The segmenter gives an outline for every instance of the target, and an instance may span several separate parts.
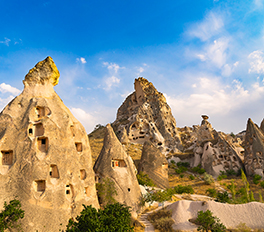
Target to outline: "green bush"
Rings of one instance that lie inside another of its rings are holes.
[[[211,214],[213,213],[209,210],[208,210],[204,212],[202,211],[198,211],[197,220],[196,218],[196,223],[200,225],[198,228],[198,231],[204,231],[208,232],[209,231],[218,232],[222,232],[226,231],[226,227],[220,222],[219,218],[216,217]]]
[[[263,177],[257,174],[255,174],[253,178],[253,183],[257,185],[259,183],[262,178]]]
[[[185,193],[193,194],[194,192],[194,191],[191,185],[184,186],[180,185],[176,186],[174,188],[174,193],[180,194]]]
[[[230,201],[230,199],[227,192],[226,191],[222,193],[220,192],[217,193],[216,200],[218,202],[225,203],[229,203]]]
[[[153,187],[156,186],[154,183],[149,177],[146,173],[140,172],[141,173],[137,174],[137,178],[140,185],[144,185]]]
[[[166,209],[161,209],[161,210],[153,212],[152,214],[148,215],[148,220],[154,225],[155,229],[157,229],[163,232],[169,231],[173,231],[172,228],[172,226],[174,223],[173,219],[171,218],[172,214],[172,212]]]
[[[192,171],[197,173],[200,174],[204,174],[205,173],[205,169],[199,167],[201,166],[199,165],[196,167],[192,168]]]
[[[227,175],[223,174],[219,175],[217,178],[217,180],[220,181],[223,179],[227,178]]]
[[[260,184],[261,187],[264,188],[264,181],[261,181]]]
[[[102,182],[96,184],[97,193],[99,197],[99,202],[104,206],[106,206],[108,204],[112,204],[116,203],[114,196],[118,194],[117,193],[114,187],[114,182],[109,178],[104,178],[102,181]]]
[[[212,177],[213,176],[205,172],[203,178],[205,183],[209,185],[213,183],[214,183],[214,178]]]
[[[180,174],[188,170],[186,167],[180,166],[179,168],[175,168],[175,172],[178,174]]]
[[[190,180],[194,180],[196,178],[192,175],[189,176]]]
[[[67,228],[66,232],[110,232],[108,231],[115,232],[123,231],[126,232],[132,232],[134,227],[131,227],[131,214],[128,207],[124,205],[119,203],[109,204],[102,210],[101,209],[97,210],[91,206],[87,206],[83,205],[84,209],[79,216],[77,216],[75,220],[70,219]]]
[[[184,176],[184,174],[180,174],[180,178],[183,178]]]
[[[206,190],[206,194],[207,192],[210,197],[214,197],[214,199],[217,195],[217,193],[216,189],[212,188],[210,188]]]
[[[186,167],[186,168],[190,167],[190,163],[188,162],[178,162],[177,165],[179,167]]]
[[[8,205],[5,201],[4,204],[4,208],[2,212],[0,214],[0,231],[3,232],[7,229],[15,228],[19,228],[17,229],[20,230],[21,226],[20,224],[16,224],[17,221],[24,218],[24,210],[21,209],[21,204],[19,200],[15,199],[9,202],[9,204]]]
[[[234,176],[238,175],[238,173],[232,169],[228,170],[226,172],[227,177],[228,176]]]

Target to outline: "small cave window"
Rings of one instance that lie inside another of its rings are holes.
[[[82,143],[81,142],[77,142],[75,143],[76,149],[78,152],[82,152],[83,147],[82,149]]]
[[[2,155],[2,165],[12,165],[13,163],[13,151],[11,150],[7,150],[9,151],[1,151]]]
[[[68,195],[72,194],[73,196],[73,186],[71,184],[67,184],[66,187],[66,192],[65,190],[66,195]]]
[[[85,169],[81,169],[80,172],[80,179],[82,180],[86,179],[86,170]]]
[[[89,186],[88,186],[84,188],[84,193],[87,195],[85,196],[90,196],[90,190]]]
[[[38,138],[37,141],[39,151],[43,152],[47,152],[48,148],[48,138],[46,137],[40,137],[42,138]]]
[[[71,132],[73,137],[75,137],[75,130],[74,125],[71,125],[70,128]]]
[[[35,136],[40,136],[44,135],[44,128],[42,123],[39,123],[33,126],[35,126]]]
[[[51,112],[49,108],[47,107],[45,107],[37,106],[35,110],[37,117],[40,118],[51,114]]]
[[[127,167],[127,166],[124,160],[112,160],[112,164],[111,165],[113,168],[118,167]]]
[[[128,192],[130,192],[130,188],[128,188]]]
[[[51,178],[59,178],[59,173],[57,165],[50,165],[50,172],[49,173]]]
[[[161,146],[162,144],[162,142],[159,142],[158,145]]]
[[[31,128],[29,128],[29,134],[32,135],[33,133],[33,129]]]
[[[46,188],[46,181],[44,180],[37,180],[35,181],[36,185],[36,191],[40,192],[44,192]]]

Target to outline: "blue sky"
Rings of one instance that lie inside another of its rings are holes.
[[[263,100],[264,96],[264,0],[218,1],[214,0],[128,1],[83,0],[73,1],[0,1],[0,108],[4,107],[9,101],[23,90],[22,80],[29,70],[39,61],[51,55],[61,74],[60,82],[54,89],[73,113],[84,125],[89,134],[97,123],[106,124],[115,120],[117,109],[133,90],[134,79],[140,76],[147,78],[160,92],[164,93],[179,127],[201,124],[201,114],[207,114],[214,128],[221,131],[237,133],[246,128],[246,122],[249,117],[259,125],[264,116]]]

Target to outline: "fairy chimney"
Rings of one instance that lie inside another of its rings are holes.
[[[23,230],[29,232],[34,231],[58,231],[65,228],[69,219],[79,214],[83,208],[82,204],[99,207],[96,193],[90,148],[86,133],[83,127],[76,119],[55,92],[53,87],[58,84],[59,78],[59,72],[51,57],[47,57],[46,59],[40,62],[25,76],[23,92],[6,106],[0,115],[0,205],[3,206],[5,200],[8,202],[16,197],[21,202],[23,210],[25,210],[25,217],[21,221]]]
[[[203,143],[214,140],[214,135],[212,126],[208,121],[209,117],[206,115],[202,115],[203,121],[202,119],[201,125],[198,130],[197,133],[198,143],[203,145]]]
[[[151,143],[150,141],[146,141],[144,144],[141,159],[139,164],[138,171],[141,172],[146,173],[149,177],[149,178],[153,180],[157,187],[162,188],[167,188],[169,187],[168,174],[168,163],[166,157],[165,159],[165,155],[160,152],[158,148]]]
[[[258,174],[264,177],[263,173],[264,169],[264,136],[263,134],[257,125],[249,118],[247,124],[246,134],[245,139],[244,163],[247,175],[251,175]]]
[[[175,152],[183,149],[179,133],[176,127],[176,122],[174,118],[163,94],[157,91],[153,84],[143,77],[139,77],[134,83],[135,91],[127,97],[118,110],[116,119],[113,124],[116,132],[121,133],[123,127],[126,127],[129,142],[134,143],[144,144],[145,141],[150,141],[164,153]]]
[[[138,212],[140,208],[139,203],[140,203],[141,193],[139,185],[137,180],[136,173],[136,169],[133,162],[132,158],[126,153],[122,145],[117,138],[110,124],[107,124],[105,131],[104,144],[100,154],[97,159],[94,166],[94,170],[98,179],[98,183],[104,183],[105,178],[109,178],[114,184],[114,188],[116,191],[117,195],[113,196],[115,199],[117,201],[131,207],[133,217],[136,218]]]

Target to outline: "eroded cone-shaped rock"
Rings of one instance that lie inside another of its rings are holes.
[[[0,204],[2,209],[4,201],[8,201],[17,197],[21,202],[23,210],[25,210],[25,216],[21,223],[24,231],[58,231],[65,228],[69,218],[74,217],[80,213],[83,208],[82,204],[99,207],[95,188],[94,173],[92,167],[92,162],[89,144],[85,130],[82,125],[78,122],[53,89],[59,78],[59,73],[52,59],[49,56],[47,59],[39,63],[29,72],[24,81],[25,87],[22,93],[6,106],[0,115],[0,174]]]
[[[113,125],[118,133],[121,133],[121,129],[125,126],[128,134],[128,138],[130,142],[144,144],[145,141],[151,141],[155,146],[159,147],[165,154],[171,151],[175,152],[183,149],[180,137],[176,127],[176,122],[174,118],[163,94],[157,91],[151,82],[141,77],[140,77],[134,82],[135,92],[128,96],[125,101],[118,110],[116,119]]]
[[[138,167],[139,172],[143,172],[147,174],[148,174],[149,178],[153,180],[157,187],[163,188],[167,188],[169,187],[168,174],[168,163],[166,157],[165,159],[165,155],[160,152],[150,141],[146,141],[144,144],[141,159],[139,165],[139,169]]]
[[[247,175],[251,175],[258,174],[262,176],[263,178],[264,162],[264,136],[263,134],[256,124],[254,124],[252,120],[248,119],[246,132],[245,141],[245,142],[244,163]]]
[[[215,137],[214,143],[210,142],[208,142],[204,143],[203,147],[203,152],[201,160],[202,167],[206,170],[206,172],[214,176],[217,176],[221,174],[221,170],[225,172],[229,170],[233,170],[236,172],[240,170],[243,166],[243,165],[236,148],[226,140],[224,136],[219,132],[214,131]]]
[[[94,170],[98,178],[99,182],[103,183],[105,178],[109,178],[114,184],[114,188],[118,195],[113,196],[118,202],[123,203],[131,207],[132,212],[132,216],[136,218],[138,212],[140,208],[139,206],[141,197],[141,193],[138,182],[136,176],[136,169],[134,165],[133,161],[130,156],[128,156],[124,149],[122,145],[117,138],[110,124],[106,125],[106,130],[104,140],[104,144],[100,154],[97,159],[94,166]]]
[[[121,133],[119,135],[119,139],[122,145],[123,144],[128,144],[129,140],[127,134],[127,132],[124,126],[122,130],[121,128]]]
[[[199,128],[197,132],[198,143],[203,145],[204,142],[206,142],[214,140],[214,131],[211,124],[208,122],[208,118],[210,118],[206,115],[202,115],[203,121],[202,119],[201,126]]]

